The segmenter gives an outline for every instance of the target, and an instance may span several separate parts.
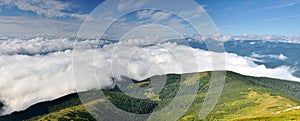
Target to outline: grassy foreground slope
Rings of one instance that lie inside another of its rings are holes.
[[[300,120],[300,83],[282,80],[244,76],[233,72],[226,72],[226,82],[221,96],[216,106],[213,110],[204,120],[234,120],[238,121],[249,120],[272,120],[276,121],[287,120]],[[124,110],[135,113],[147,113],[159,110],[169,104],[177,93],[180,82],[180,78],[184,75],[176,75],[169,75],[164,89],[157,95],[152,98],[143,100],[130,97],[121,92],[117,88],[110,90],[104,91],[114,105]],[[67,96],[57,100],[66,100],[57,104],[48,106],[47,108],[47,113],[44,113],[35,115],[30,118],[26,117],[21,117],[29,113],[28,109],[20,113],[15,113],[9,116],[4,116],[0,118],[5,119],[14,120],[26,119],[29,121],[42,120],[40,121],[48,120],[59,121],[72,120],[85,121],[94,120],[92,116],[87,111],[82,104],[78,104],[79,99],[72,97],[72,100]],[[179,120],[183,121],[200,120],[198,117],[199,111],[206,96],[210,83],[210,78],[211,72],[204,72],[199,74],[200,78],[196,80],[199,81],[199,89],[193,104],[190,108]],[[92,100],[85,106],[91,106],[103,103],[103,100]],[[137,82],[137,86],[146,86],[148,80]],[[96,94],[94,93],[86,93],[89,94]],[[37,106],[32,106],[33,109]],[[165,119],[169,118],[166,115]],[[14,118],[18,116],[18,119]],[[50,103],[46,103],[45,105]]]
[[[258,119],[261,120],[274,120],[278,119],[287,120],[300,120],[300,110],[291,111],[294,113],[288,113],[282,114],[282,111],[290,109],[299,106],[299,95],[295,95],[294,92],[299,92],[299,83],[285,81],[281,80],[271,81],[265,81],[268,80],[273,80],[275,79],[250,77],[237,74],[232,72],[228,72],[227,74],[225,86],[222,94],[217,105],[214,109],[205,120],[254,120]],[[185,116],[180,120],[199,120],[197,117],[198,111],[196,111],[201,105],[201,101],[194,103],[200,105],[191,107],[190,112],[187,112]],[[286,116],[283,118],[282,116]]]

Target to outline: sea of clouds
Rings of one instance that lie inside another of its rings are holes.
[[[289,36],[275,35],[271,35],[267,34],[263,35],[245,34],[241,34],[243,35],[220,35],[214,38],[216,39],[223,42],[235,40],[258,40],[263,41],[276,42],[291,43],[295,43],[299,44],[300,42],[300,36]],[[200,35],[185,35],[194,38],[200,39],[204,37]],[[206,38],[205,36],[204,38]]]
[[[72,51],[74,40],[69,38],[59,38],[33,37],[28,39],[8,38],[0,39],[0,101],[4,103],[4,112],[0,112],[2,115],[17,111],[23,110],[36,103],[55,99],[62,96],[79,91],[83,91],[96,88],[103,88],[111,86],[113,82],[111,78],[114,74],[126,76],[134,79],[141,80],[154,75],[159,75],[171,73],[184,73],[208,71],[219,70],[230,70],[241,74],[260,77],[269,77],[288,80],[300,81],[300,79],[292,75],[293,70],[289,67],[285,66],[281,66],[277,68],[268,68],[263,65],[257,65],[251,57],[243,57],[233,53],[207,51],[178,44],[169,42],[147,46],[137,46],[131,43],[124,41],[99,48],[95,51],[93,47],[101,42],[99,40],[87,39],[83,40],[77,43],[83,43],[91,46],[82,51],[78,52],[76,56],[82,56],[80,63],[75,63],[93,67],[97,71],[85,70],[81,70],[81,76],[90,75],[87,73],[95,73],[99,82],[95,86],[95,83],[88,83],[95,77],[81,77],[86,80],[76,80],[77,85],[81,85],[80,89],[76,88],[73,75],[73,55]],[[225,57],[225,61],[220,63],[213,61]],[[91,52],[94,57],[84,57],[87,55],[91,55]]]

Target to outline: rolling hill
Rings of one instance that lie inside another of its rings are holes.
[[[241,75],[233,72],[226,72],[226,82],[224,86],[224,89],[216,106],[213,110],[204,120],[232,120],[236,121],[253,120],[300,120],[300,83],[296,82],[260,77],[253,77]],[[23,111],[11,113],[11,115],[1,116],[0,120],[13,121],[25,120],[30,121],[40,120],[42,121],[47,120],[60,121],[71,120],[86,121],[95,120],[88,112],[85,108],[85,106],[93,106],[102,104],[104,100],[98,99],[89,99],[90,101],[83,105],[81,103],[78,94],[71,94],[55,100],[41,103],[34,105]],[[187,78],[194,74],[168,74],[165,86],[159,94],[147,99],[137,99],[129,96],[123,93],[116,87],[112,89],[102,91],[115,106],[126,111],[139,114],[143,114],[158,111],[170,103],[177,93],[179,88],[181,77],[185,77],[187,84],[193,84],[192,78]],[[192,105],[179,120],[181,121],[200,120],[198,117],[199,111],[207,94],[210,83],[211,72],[204,72],[200,73],[193,73],[201,76],[195,80],[200,82],[198,92]],[[150,84],[150,80],[148,79],[142,81],[135,81],[136,85],[142,87]],[[82,95],[96,96],[98,90],[81,92]],[[165,116],[163,120],[168,119],[169,116]],[[105,117],[100,117],[101,119],[105,120]],[[183,97],[187,95],[179,95]]]

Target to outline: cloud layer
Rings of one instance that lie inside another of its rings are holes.
[[[255,35],[251,34],[235,35],[227,35],[223,34],[225,35],[221,35],[214,37],[215,39],[223,42],[235,40],[258,40],[265,41],[276,42],[293,43],[300,43],[300,36],[291,36],[275,35],[267,35],[269,34],[263,35]],[[199,37],[194,35],[193,35],[189,35],[195,38]]]
[[[2,36],[2,37],[4,41],[0,41],[0,55],[8,55],[23,54],[28,55],[45,54],[59,51],[63,51],[68,49],[72,49],[74,45],[74,39],[66,37],[43,36],[30,36],[12,37],[8,37]],[[87,40],[80,42],[86,44],[95,45],[101,43],[100,41],[85,39]],[[1,35],[0,38],[1,40]]]
[[[281,54],[277,55],[261,55],[254,53],[252,53],[251,57],[256,58],[268,58],[277,59],[283,61],[287,59],[288,59],[285,55]]]
[[[197,49],[174,43],[167,43],[144,47],[131,45],[125,41],[105,46],[94,51],[92,47],[97,41],[89,40],[78,42],[91,46],[76,54],[81,57],[77,66],[88,66],[96,70],[97,84],[94,81],[94,77],[86,76],[95,71],[82,68],[81,78],[76,78],[77,88],[78,91],[82,91],[97,88],[110,87],[113,83],[111,79],[112,74],[127,76],[136,79],[144,79],[154,75],[172,73],[183,73],[207,71],[218,70],[228,70],[251,76],[257,76],[270,77],[289,80],[300,81],[300,79],[293,76],[289,67],[282,66],[274,69],[265,67],[264,65],[258,65],[254,63],[252,59],[240,56],[230,53],[221,53],[213,52]],[[61,96],[76,92],[76,87],[72,72],[73,71],[72,60],[73,55],[71,50],[64,50],[64,48],[68,48],[73,44],[65,39],[42,40],[38,38],[28,40],[22,44],[18,44],[18,40],[14,40],[2,42],[1,47],[6,48],[1,50],[0,58],[0,101],[6,105],[2,114],[7,114],[16,111],[23,110],[30,106],[39,102],[55,99]],[[63,50],[43,55],[37,54],[29,56],[16,54],[22,51],[33,53],[50,50]],[[225,62],[212,61],[214,59],[219,59],[225,56]],[[87,55],[95,55],[95,62],[93,56],[90,57]]]

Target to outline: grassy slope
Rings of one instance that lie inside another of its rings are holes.
[[[293,110],[285,112],[278,114],[266,114],[261,116],[257,116],[253,117],[245,118],[236,119],[236,121],[246,121],[244,120],[251,121],[260,121],[264,120],[273,121],[298,121],[300,120],[299,116],[300,118],[300,111],[298,108],[297,110]]]
[[[300,84],[298,83],[281,80],[243,76],[232,72],[227,72],[226,83],[222,94],[217,105],[211,113],[203,120],[300,120],[300,109],[292,109],[300,104],[299,102],[300,98],[297,92],[298,92],[300,88]],[[83,105],[78,105],[65,108],[61,110],[52,112],[48,114],[35,117],[30,119],[30,121],[37,120],[52,120],[56,121],[65,120],[94,120],[88,113],[85,109]],[[200,83],[200,87],[199,92],[193,105],[185,114],[180,120],[199,120],[198,115],[207,91],[209,85],[210,73],[205,72],[200,74],[202,77]],[[157,110],[168,104],[172,98],[176,93],[179,82],[173,80],[178,80],[178,77],[172,76],[167,83],[166,87],[160,94],[160,99],[156,99],[154,100],[159,101],[158,106],[153,110]],[[86,105],[91,105],[95,104],[95,102],[92,102]],[[120,92],[112,92],[115,93],[120,93],[119,95],[123,95]],[[141,85],[145,85],[144,81]],[[96,102],[97,104],[102,102]]]
[[[248,80],[244,77],[239,77],[233,73],[229,73],[229,76],[227,76],[225,87],[221,97],[216,107],[205,120],[217,120],[215,119],[224,120],[245,120],[249,118],[256,119],[261,118],[261,120],[266,120],[270,118],[275,119],[282,118],[283,113],[276,114],[271,114],[273,113],[291,108],[300,105],[297,101],[286,98],[290,96],[288,96],[267,88],[262,87],[258,87],[252,84],[252,82]],[[191,107],[190,112],[189,110],[181,120],[199,120],[197,116],[199,112],[197,110],[201,106],[201,99],[197,99],[200,100],[200,102],[195,102],[200,106]],[[300,115],[294,115],[290,113],[286,113],[284,117],[291,117],[295,118],[299,120],[300,119]],[[299,111],[298,114],[300,114],[299,109],[295,111]],[[203,98],[200,95],[199,98]],[[297,112],[293,113],[297,114]]]
[[[30,118],[38,115],[42,115],[57,111],[63,109],[60,107],[70,107],[82,104],[77,94],[69,94],[71,95],[67,95],[61,98],[55,99],[57,100],[43,102],[36,104],[35,105],[30,107],[24,111],[15,112],[9,115],[4,116],[0,116],[0,121],[19,121],[21,120]]]

